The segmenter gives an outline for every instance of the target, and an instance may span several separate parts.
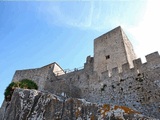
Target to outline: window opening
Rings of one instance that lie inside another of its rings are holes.
[[[110,55],[105,56],[106,58],[106,60],[110,58]]]

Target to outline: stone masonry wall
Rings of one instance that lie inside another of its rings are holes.
[[[50,80],[56,80],[56,78],[54,74],[53,73],[53,65],[55,64],[50,64],[41,68],[34,69],[22,70],[18,70],[16,71],[14,76],[12,80],[13,81],[19,81],[23,79],[30,79],[36,82],[39,88],[37,89],[42,90],[44,90],[44,86],[45,82],[49,81]]]
[[[133,67],[133,62],[132,62],[135,58],[136,60],[136,55],[134,51],[133,47],[131,43],[126,35],[123,30],[121,30],[123,38],[125,50],[126,50],[126,53],[129,65],[131,66],[129,67]]]
[[[120,73],[118,72],[118,68],[113,68],[111,75],[108,71],[104,71],[99,77],[97,72],[93,71],[94,58],[89,56],[86,61],[84,68],[80,70],[76,70],[73,72],[58,76],[54,76],[52,69],[52,65],[48,65],[41,68],[22,71],[16,71],[14,78],[13,76],[13,81],[20,80],[26,78],[34,80],[40,87],[39,89],[63,96],[67,98],[71,97],[82,98],[86,99],[87,101],[99,103],[105,103],[121,105],[127,106],[131,108],[139,111],[143,114],[153,117],[160,118],[159,112],[160,110],[160,55],[156,52],[146,56],[147,62],[142,64],[141,59],[137,59],[133,61],[134,66],[131,70],[128,63],[122,65],[122,72]]]
[[[103,72],[101,76],[97,76],[99,75],[94,71],[93,70],[93,63],[86,62],[85,65],[84,69],[75,71],[70,73],[59,76],[58,75],[58,80],[51,83],[47,82],[45,86],[46,92],[47,90],[50,92],[54,93],[63,94],[62,93],[66,95],[66,97],[72,96],[80,98],[83,98],[91,102],[101,103],[105,103],[106,102],[111,104],[124,105],[139,111],[146,115],[153,117],[159,118],[160,117],[159,113],[160,107],[160,72],[160,57],[158,53],[159,52],[156,52],[146,56],[147,62],[142,64],[141,59],[137,59],[133,61],[134,65],[134,68],[130,68],[128,63],[122,65],[122,72],[120,73],[118,72],[118,68],[114,68],[113,67],[112,72],[110,77],[108,71]]]
[[[98,82],[98,80],[91,83],[89,87],[90,91],[89,92],[88,98],[86,98],[86,100],[98,103],[103,103],[107,101],[107,103],[113,104],[124,105],[130,107],[139,111],[146,115],[158,118],[160,118],[160,113],[159,115],[160,107],[160,57],[157,52],[151,54],[146,56],[147,62],[143,64],[142,64],[140,59],[135,60],[133,61],[134,65],[134,68],[130,69],[128,63],[124,64],[122,67],[122,73],[118,73],[118,68],[116,68],[112,69],[112,74],[109,78],[108,71],[102,73],[102,76]]]
[[[120,68],[122,64],[123,64],[127,62],[127,58],[123,41],[121,30],[120,28],[115,28],[115,29],[99,37],[94,40],[94,71],[97,71],[100,76],[100,73],[106,71],[106,70],[110,70],[115,67],[119,67]]]
[[[121,28],[122,27],[118,27],[110,31],[105,34],[102,35],[94,40],[94,71],[98,72],[98,73],[100,76],[102,71],[103,72],[107,70],[109,70],[109,73],[114,67],[118,67],[119,71],[121,71],[121,65],[128,62],[131,67],[133,66],[132,60],[136,59],[136,55],[135,54],[132,46],[130,42],[125,34]]]

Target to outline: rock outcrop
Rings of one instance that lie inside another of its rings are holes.
[[[16,89],[13,94],[12,97],[11,101],[7,103],[3,112],[3,115],[0,116],[2,117],[0,120],[130,120],[134,118],[135,119],[142,119],[148,120],[149,118],[142,115],[138,112],[124,106],[119,106],[104,104],[100,104],[100,105],[88,102],[83,99],[71,98],[65,99],[60,97],[53,94],[43,92],[35,90],[21,89]]]

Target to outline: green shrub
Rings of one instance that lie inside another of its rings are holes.
[[[5,94],[5,99],[6,101],[10,101],[10,99],[13,93],[14,89],[17,85],[15,82],[13,82],[9,84],[5,91],[4,96]]]
[[[21,80],[19,85],[21,85],[18,87],[22,88],[29,89],[38,89],[38,88],[37,84],[33,81],[28,79],[25,79]]]
[[[37,91],[38,87],[37,84],[33,81],[28,79],[24,79],[18,82],[13,82],[9,84],[4,93],[5,97],[6,102],[7,101],[10,101],[11,99],[11,97],[13,93],[15,88],[19,88],[30,89],[36,89]]]

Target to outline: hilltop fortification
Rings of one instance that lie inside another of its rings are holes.
[[[67,72],[62,69],[57,63],[53,63],[37,69],[21,70],[16,71],[12,81],[19,81],[23,79],[31,79],[35,81],[39,86],[39,90],[44,91],[50,92],[57,95],[67,98],[71,97],[78,98],[83,98],[91,102],[102,103],[106,103],[127,106],[140,112],[145,115],[150,116],[156,118],[160,118],[160,63],[160,57],[157,51],[146,56],[146,63],[142,63],[140,58],[136,59],[136,56],[133,49],[132,45],[125,34],[121,27],[118,27],[114,29],[99,37],[94,40],[94,57],[88,56],[85,63],[83,69],[76,69],[71,72]]]

